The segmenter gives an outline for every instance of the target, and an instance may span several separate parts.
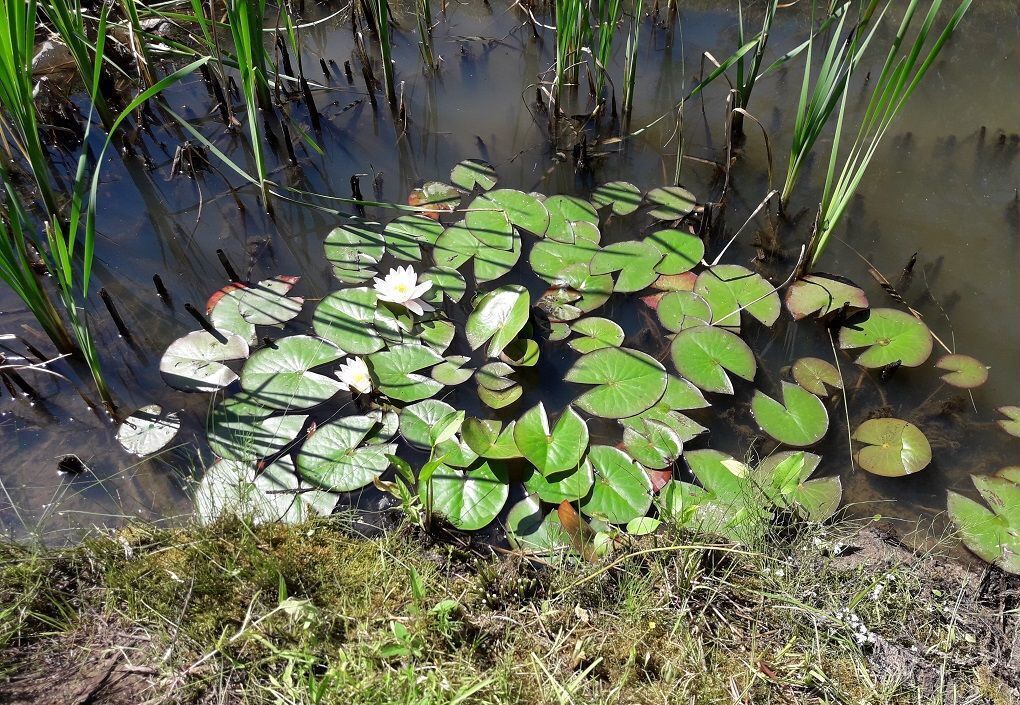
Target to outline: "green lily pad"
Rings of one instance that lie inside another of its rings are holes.
[[[676,229],[664,229],[655,232],[648,236],[646,241],[652,244],[662,253],[663,257],[657,265],[656,270],[659,274],[672,276],[688,272],[698,265],[704,256],[705,250],[704,244],[699,237]]]
[[[930,355],[933,345],[932,335],[924,323],[910,314],[896,309],[877,308],[854,317],[839,331],[839,348],[846,349],[868,347],[856,360],[857,364],[867,368],[877,368],[898,362],[906,367],[915,367],[924,363]]]
[[[432,348],[419,344],[403,344],[372,354],[366,359],[378,383],[378,389],[389,398],[405,402],[415,402],[432,396],[444,387],[439,381],[418,372],[443,362],[443,358]]]
[[[175,412],[164,413],[161,406],[153,404],[142,407],[134,412],[119,426],[116,437],[121,446],[130,453],[140,456],[147,456],[164,448],[173,440],[180,428],[180,416]]]
[[[686,291],[673,291],[665,294],[659,299],[656,308],[656,313],[660,321],[667,330],[674,332],[700,326],[708,325],[712,319],[712,312],[707,302],[698,294]]]
[[[520,257],[522,244],[520,234],[515,229],[511,236],[511,246],[509,250],[504,250],[488,247],[479,247],[474,256],[473,263],[476,284],[482,284],[497,279],[510,271],[516,264]]]
[[[523,395],[523,387],[508,376],[513,373],[513,368],[502,362],[493,362],[482,366],[475,374],[479,398],[483,403],[491,408],[498,409],[506,407],[518,400]]]
[[[250,324],[261,325],[281,325],[293,319],[300,313],[305,300],[300,297],[287,297],[289,292],[301,278],[290,276],[279,276],[272,279],[261,281],[254,285],[246,287],[235,292],[239,315]]]
[[[652,497],[651,483],[644,469],[625,453],[617,448],[601,445],[591,446],[588,457],[595,469],[595,477],[591,492],[580,507],[586,515],[615,524],[624,524],[647,513],[651,505]]]
[[[414,328],[412,332],[413,337],[430,347],[438,353],[443,354],[452,342],[456,334],[456,326],[450,321],[442,319],[433,319],[419,322]]]
[[[654,421],[667,427],[673,431],[683,444],[689,442],[699,435],[706,433],[708,429],[678,411],[667,408],[660,402],[650,409],[635,416],[620,420],[620,424],[626,429],[631,429],[642,434],[647,434],[646,424],[650,421]]]
[[[605,418],[624,418],[638,414],[652,406],[661,399],[667,385],[667,374],[663,365],[647,354],[627,348],[610,347],[594,351],[580,358],[564,377],[565,381],[581,384],[595,385],[593,389],[583,393],[575,402],[578,407],[592,414]]]
[[[841,480],[838,476],[823,477],[812,480],[808,479],[821,461],[821,456],[804,451],[786,451],[771,455],[762,461],[755,470],[761,481],[761,486],[772,501],[778,506],[795,512],[806,521],[821,522],[831,517],[839,507],[842,494]]]
[[[542,555],[561,551],[570,545],[570,537],[562,528],[556,511],[544,513],[539,499],[531,494],[514,505],[508,512],[505,525],[508,541],[514,549],[530,554]]]
[[[469,531],[483,528],[498,516],[509,495],[509,482],[506,470],[502,465],[494,461],[485,461],[477,464],[466,470],[455,469],[441,464],[432,476],[430,483],[424,484],[418,490],[423,501],[426,501],[430,489],[433,511],[443,516],[456,528]]]
[[[279,522],[296,523],[306,521],[314,515],[329,515],[336,503],[335,495],[302,487],[294,471],[293,461],[285,457],[256,474],[255,468],[249,464],[230,460],[221,460],[208,467],[195,493],[196,514],[202,522],[209,523],[224,515],[237,515],[255,523],[268,523]]]
[[[476,159],[468,159],[460,162],[451,170],[450,181],[455,185],[468,191],[472,190],[476,185],[484,191],[491,189],[497,184],[498,177],[492,165],[482,160]]]
[[[989,368],[971,356],[959,354],[950,354],[942,357],[934,364],[938,368],[948,372],[940,378],[946,383],[959,388],[972,389],[981,386],[987,381]]]
[[[335,228],[327,235],[324,245],[326,258],[333,266],[334,275],[346,283],[360,283],[366,281],[376,274],[375,267],[385,254],[385,240],[378,230],[381,224],[350,216],[342,225]]]
[[[518,285],[504,285],[482,296],[475,308],[469,316],[465,326],[465,333],[470,347],[474,350],[489,341],[488,355],[495,358],[517,335],[528,321],[530,306],[530,297],[526,288]]]
[[[498,459],[509,459],[522,457],[514,438],[516,421],[512,421],[504,428],[499,420],[483,420],[471,418],[465,420],[462,430],[463,439],[473,451],[483,458]]]
[[[696,206],[696,199],[691,192],[681,187],[672,186],[656,188],[648,192],[645,200],[655,207],[648,213],[651,217],[661,220],[679,220],[693,212]]]
[[[261,403],[274,408],[285,409],[305,409],[326,401],[342,389],[337,379],[310,371],[314,368],[337,361],[343,356],[343,352],[329,341],[311,336],[296,335],[277,340],[273,345],[262,349],[253,354],[245,364],[241,374],[241,386]]]
[[[464,365],[471,359],[466,356],[448,356],[443,361],[432,368],[430,375],[433,379],[445,386],[455,386],[467,381],[474,374],[474,370]]]
[[[778,318],[781,308],[780,299],[774,287],[760,275],[744,267],[737,265],[717,265],[706,270],[699,275],[693,291],[702,297],[708,303],[712,313],[711,325],[740,329],[740,310],[744,311],[766,326],[772,326]]]
[[[863,469],[874,474],[889,477],[898,477],[913,474],[923,469],[930,463],[932,456],[931,448],[925,435],[916,427],[907,421],[892,418],[868,419],[854,431],[852,439],[863,445],[857,452],[858,462]]]
[[[989,503],[991,509],[956,492],[948,492],[948,508],[950,516],[960,533],[960,537],[967,548],[984,560],[1012,574],[1020,574],[1020,519],[1017,500],[1020,495],[1020,485],[1000,477],[972,476],[972,480],[984,499]]]
[[[625,336],[623,329],[615,322],[605,318],[593,317],[587,317],[572,323],[571,331],[581,336],[568,342],[569,346],[573,349],[583,354],[607,347],[619,347],[623,343]]]
[[[409,205],[421,207],[427,211],[435,213],[455,210],[461,199],[461,192],[452,185],[436,181],[427,181],[421,186],[412,190],[408,200]]]
[[[273,456],[297,439],[308,417],[304,415],[269,416],[273,411],[259,403],[247,394],[242,393],[223,400],[213,408],[208,418],[206,428],[209,447],[219,458],[251,463],[258,459]]]
[[[576,469],[588,445],[589,436],[586,422],[569,406],[563,412],[557,422],[555,428],[551,430],[544,404],[540,403],[526,412],[518,419],[514,432],[514,440],[522,455],[538,469],[543,475]]]
[[[473,257],[483,245],[467,227],[462,221],[450,226],[438,237],[433,249],[433,259],[437,267],[457,270]]]
[[[313,327],[317,335],[329,341],[347,353],[360,356],[370,354],[382,348],[384,343],[375,325],[378,300],[376,290],[365,287],[359,287],[339,290],[328,295],[319,303],[313,314]]]
[[[696,386],[686,379],[672,375],[668,375],[666,390],[658,405],[668,410],[676,410],[680,411],[705,408],[712,406],[705,398],[703,393]]]
[[[576,264],[565,267],[554,280],[557,284],[565,286],[574,292],[580,294],[580,298],[575,301],[574,305],[584,313],[588,313],[602,306],[608,300],[614,289],[613,279],[610,274],[598,275],[591,274],[587,266],[583,264]]]
[[[607,246],[593,256],[589,267],[591,274],[596,275],[618,272],[614,290],[623,293],[637,292],[649,286],[657,278],[656,267],[663,258],[662,252],[653,244],[647,241],[632,241],[614,243]]]
[[[427,270],[420,275],[419,282],[431,281],[433,285],[423,298],[428,302],[435,305],[445,298],[455,303],[460,301],[466,292],[466,283],[463,275],[455,269],[443,267],[434,267]]]
[[[998,408],[998,412],[1006,416],[1008,418],[996,421],[1000,427],[1009,434],[1016,437],[1020,437],[1020,407],[1016,406],[1005,406]]]
[[[399,413],[399,429],[401,434],[408,443],[415,447],[422,449],[430,449],[433,445],[433,430],[442,419],[457,412],[453,407],[442,401],[431,399],[427,399],[404,407]]]
[[[482,387],[478,387],[478,395],[481,402],[492,409],[501,409],[509,406],[521,398],[523,394],[523,389],[520,385],[515,383],[513,386],[503,390],[492,390]]]
[[[829,396],[829,389],[843,389],[843,383],[839,371],[830,363],[819,358],[808,357],[799,359],[792,365],[792,374],[795,381],[802,387],[813,394],[823,397]]]
[[[160,372],[167,384],[176,389],[188,392],[212,392],[227,386],[239,379],[238,375],[221,362],[248,357],[250,347],[244,338],[236,334],[224,334],[218,337],[204,330],[189,333],[170,344],[160,360]]]
[[[817,396],[797,385],[783,381],[782,386],[782,403],[758,391],[754,395],[751,406],[753,415],[761,428],[776,440],[789,446],[802,447],[813,445],[823,438],[828,428],[828,415],[825,406]]]
[[[540,236],[545,232],[549,223],[549,213],[544,204],[533,195],[510,189],[500,189],[484,194],[484,202],[490,203],[503,210],[505,216],[510,223],[516,227]]]
[[[573,245],[577,238],[572,223],[582,222],[597,225],[599,221],[598,215],[592,204],[578,197],[563,195],[547,197],[544,204],[550,216],[549,224],[545,232],[546,237],[554,241]]]
[[[400,260],[416,262],[421,260],[421,244],[433,246],[444,230],[444,226],[431,218],[419,215],[404,215],[396,218],[387,224],[383,233],[386,249],[392,256]]]
[[[534,273],[551,284],[555,284],[563,272],[572,265],[583,265],[587,272],[587,266],[599,249],[597,245],[588,242],[574,243],[564,243],[551,240],[545,240],[534,245],[529,256],[529,262]],[[612,291],[611,285],[608,292]]]
[[[641,420],[625,426],[623,437],[624,450],[644,467],[655,470],[671,467],[681,455],[683,451],[683,439],[680,434],[668,424],[649,416],[644,418],[632,417]]]
[[[584,312],[578,307],[572,304],[580,300],[581,294],[568,288],[554,287],[544,292],[535,304],[536,308],[544,312],[552,322],[572,321],[581,317]]]
[[[296,458],[297,473],[304,479],[318,487],[334,492],[347,492],[362,488],[370,484],[389,467],[390,462],[387,456],[396,453],[396,444],[369,437],[379,423],[376,417],[356,415],[347,417],[319,426],[303,444]]]
[[[1020,466],[1008,466],[1002,468],[995,473],[996,476],[1010,481],[1014,483],[1020,484]]]
[[[256,324],[248,320],[242,315],[240,307],[240,298],[243,288],[236,284],[230,284],[212,295],[210,301],[216,300],[211,307],[207,304],[207,313],[214,328],[225,335],[232,333],[242,337],[251,346],[257,342]]]
[[[813,314],[819,317],[824,317],[841,310],[846,306],[850,311],[867,309],[869,305],[865,292],[848,280],[828,275],[809,274],[794,282],[786,291],[785,302],[788,311],[795,320],[800,320]]]
[[[555,472],[544,475],[536,469],[525,478],[525,486],[528,492],[536,495],[544,501],[559,505],[563,501],[574,502],[586,496],[592,487],[594,480],[594,468],[587,459],[576,467],[565,471]]]
[[[728,330],[711,326],[701,326],[684,330],[677,334],[671,346],[671,354],[677,370],[681,375],[705,391],[728,394],[732,394],[735,389],[727,372],[752,382],[756,371],[755,355],[741,338]]]
[[[481,195],[472,200],[465,211],[464,224],[479,242],[488,247],[503,250],[510,250],[513,242],[514,228],[507,215],[503,209],[484,195]]]
[[[642,200],[641,191],[633,184],[623,181],[613,181],[599,186],[592,191],[591,200],[597,207],[611,206],[613,213],[623,216],[634,212],[640,207]]]

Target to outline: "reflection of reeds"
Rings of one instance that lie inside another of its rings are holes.
[[[439,69],[432,42],[432,19],[429,0],[416,0],[416,15],[419,38],[419,46],[426,73]]]
[[[873,85],[867,107],[850,150],[836,172],[847,94],[844,88],[817,224],[810,248],[810,265],[816,264],[861,182],[880,142],[961,21],[971,4],[971,0],[963,0],[926,52],[925,48],[932,33],[943,0],[933,0],[914,41],[906,53],[901,55],[903,44],[919,4],[919,0],[911,0],[888,52],[877,81]]]

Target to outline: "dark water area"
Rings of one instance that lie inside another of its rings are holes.
[[[1020,403],[1020,275],[1020,112],[1020,19],[1008,3],[977,3],[881,145],[840,232],[819,268],[851,278],[866,290],[873,306],[897,306],[868,273],[865,258],[894,283],[915,251],[918,259],[912,279],[899,290],[946,344],[991,366],[990,382],[970,394],[942,385],[932,364],[900,372],[883,385],[841,356],[852,427],[881,409],[916,423],[930,438],[935,455],[930,467],[913,477],[888,479],[850,470],[843,405],[834,409],[819,472],[840,474],[852,511],[940,525],[947,488],[971,494],[970,476],[1020,462],[1020,442],[995,426],[997,406]],[[172,449],[144,461],[129,455],[114,441],[115,425],[96,418],[67,382],[44,374],[31,377],[43,399],[0,400],[0,528],[18,535],[37,531],[57,543],[90,527],[119,525],[130,518],[171,520],[191,512],[189,488],[211,456],[204,444],[204,420],[213,399],[168,388],[159,376],[159,358],[169,342],[197,327],[183,304],[203,308],[208,295],[228,282],[215,253],[218,248],[251,281],[286,273],[303,277],[295,292],[310,302],[286,332],[308,331],[314,301],[339,287],[323,254],[323,238],[342,216],[274,199],[272,218],[264,215],[255,189],[210,156],[212,166],[193,178],[170,176],[174,151],[188,136],[174,125],[154,125],[143,139],[149,166],[114,155],[105,163],[99,197],[96,280],[112,294],[134,337],[130,343],[119,336],[97,296],[92,302],[106,374],[124,411],[153,403],[181,411],[185,423]],[[645,190],[672,182],[676,150],[672,106],[702,77],[704,51],[721,60],[737,47],[736,10],[718,8],[682,10],[677,22],[644,22],[631,133],[665,115],[656,125],[624,141],[610,119],[586,127],[595,174],[578,177],[569,156],[580,127],[564,128],[554,148],[546,120],[535,107],[536,85],[550,78],[556,44],[549,29],[538,42],[518,11],[493,4],[451,4],[435,26],[435,47],[444,60],[438,76],[422,74],[412,13],[396,9],[395,74],[406,104],[406,133],[391,116],[382,97],[374,114],[360,76],[349,86],[341,68],[354,49],[350,26],[333,19],[303,30],[306,68],[332,61],[331,78],[314,92],[322,119],[321,154],[299,143],[297,167],[270,151],[272,181],[309,192],[349,197],[351,176],[360,175],[365,197],[401,203],[418,180],[447,180],[451,167],[464,158],[483,158],[496,166],[501,187],[587,197],[593,185],[622,178]],[[755,387],[775,395],[783,368],[804,355],[832,359],[829,341],[820,325],[790,323],[784,315],[772,330],[745,325],[745,338],[760,358],[756,385],[740,384],[735,401],[691,414],[712,431],[690,445],[710,446],[741,457],[767,454],[775,446],[756,429],[747,406]],[[685,107],[683,184],[702,200],[719,196],[725,152],[725,83],[718,81]],[[721,230],[705,256],[711,261],[770,190],[769,159],[760,131],[749,122],[732,173]],[[804,62],[797,61],[757,84],[750,108],[768,133],[773,157],[771,186],[781,187]],[[784,257],[763,265],[775,283],[785,279],[810,228],[828,157],[829,133],[820,141],[790,206],[797,227],[784,229]],[[197,74],[167,92],[169,104],[240,165],[255,171],[246,141],[225,131]],[[580,389],[557,381],[576,358],[566,345],[546,343],[523,399],[503,414],[510,419],[542,398],[553,409],[563,408]],[[638,302],[615,299],[597,314],[619,321],[629,335],[626,344],[662,358],[669,346]],[[47,351],[49,345],[10,291],[0,293],[0,333],[17,333]],[[768,46],[773,57],[803,41],[810,23],[807,12],[782,10]],[[739,236],[724,261],[746,264],[755,258],[754,233],[767,227],[761,216]],[[847,121],[855,125],[869,95],[859,86],[849,94]],[[57,473],[58,458],[76,454],[88,469],[77,476]],[[882,29],[861,73],[881,67]],[[162,304],[151,283],[155,273],[168,285],[173,306]],[[621,76],[624,38],[619,36],[612,76]],[[302,105],[289,107],[300,125],[310,124]],[[344,502],[371,504],[374,489]],[[371,208],[368,217],[384,221],[396,214]],[[322,206],[350,213],[345,204],[317,199]],[[605,242],[630,237],[609,227]],[[455,392],[449,403],[467,403],[469,393]],[[581,90],[575,112],[586,108]]]

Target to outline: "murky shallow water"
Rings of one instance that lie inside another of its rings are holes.
[[[1020,95],[1020,21],[1008,4],[975,7],[880,149],[840,235],[894,282],[913,252],[919,252],[913,282],[902,292],[944,341],[992,366],[990,382],[968,398],[943,387],[932,368],[900,371],[888,385],[878,386],[846,364],[854,426],[880,404],[923,427],[936,449],[933,464],[916,477],[894,480],[849,471],[841,408],[835,412],[820,471],[844,474],[845,499],[860,513],[930,520],[944,510],[946,489],[970,491],[969,475],[1017,463],[1020,443],[994,427],[996,406],[1020,403],[1018,294],[1020,254],[1020,151],[1016,96]],[[182,304],[201,305],[226,279],[214,253],[220,247],[252,280],[282,273],[304,276],[297,293],[313,300],[336,288],[321,246],[336,217],[277,201],[274,219],[264,216],[250,189],[218,164],[195,180],[169,177],[173,152],[184,137],[178,129],[154,129],[144,142],[154,168],[126,167],[116,156],[105,167],[100,206],[97,279],[112,293],[135,336],[132,345],[118,337],[99,301],[94,302],[108,375],[125,411],[150,402],[184,411],[185,425],[175,449],[143,462],[126,454],[113,439],[114,427],[95,418],[65,382],[34,376],[42,402],[0,400],[0,527],[18,534],[37,529],[55,542],[93,525],[115,525],[130,517],[170,519],[191,511],[186,489],[203,464],[203,422],[210,399],[166,388],[157,369],[165,345],[196,326]],[[543,118],[532,113],[537,78],[552,64],[552,33],[537,43],[516,12],[473,4],[451,5],[435,31],[436,45],[445,62],[438,78],[422,76],[413,32],[398,32],[395,60],[407,104],[408,132],[400,138],[386,109],[374,116],[359,76],[351,87],[336,69],[327,89],[316,92],[323,123],[323,156],[299,146],[300,167],[276,166],[271,178],[308,191],[348,196],[350,176],[363,173],[362,190],[383,200],[402,201],[418,179],[445,179],[457,160],[479,156],[495,164],[503,187],[587,196],[591,185],[551,148]],[[672,30],[646,22],[643,29],[633,130],[656,119],[698,80],[704,50],[721,59],[736,46],[735,12],[711,9],[683,11]],[[709,163],[724,160],[724,85],[716,84],[686,111],[684,184],[703,199],[718,195],[722,174]],[[634,139],[598,147],[594,180],[627,179],[646,189],[671,181],[675,151],[668,119]],[[725,234],[710,246],[711,257],[768,192],[768,162],[761,136],[749,123],[727,200]],[[750,108],[768,130],[776,160],[774,182],[780,182],[802,72],[798,63],[757,86]],[[814,326],[779,325],[747,336],[764,361],[756,386],[772,392],[781,368],[800,355],[831,356],[827,340]],[[197,77],[170,92],[170,103],[240,163],[251,166],[240,141],[224,132]],[[712,429],[710,445],[739,456],[770,451],[743,406],[728,418],[694,414]],[[305,32],[308,67],[322,57],[342,65],[353,49],[349,27],[329,22]],[[891,304],[854,251],[837,241],[826,254],[823,269],[850,277],[867,290],[874,306]],[[16,299],[0,291],[0,332],[15,332],[48,350]],[[792,203],[792,213],[814,206],[829,145],[823,139]],[[769,46],[777,54],[800,42],[808,25],[805,13],[783,11]],[[770,265],[777,281],[783,279],[810,224],[809,212],[784,244],[791,258]],[[648,349],[636,309],[614,311],[630,334],[627,344]],[[77,477],[57,474],[57,457],[77,454],[89,469]],[[744,264],[754,256],[749,228],[726,258]],[[162,305],[150,280],[158,272],[172,292],[173,308]],[[569,357],[552,353],[542,364],[565,371]],[[847,119],[855,120],[866,97],[852,94]],[[558,407],[570,399],[565,385],[561,398],[546,401]],[[607,120],[599,136],[613,137]],[[307,326],[307,314],[288,329]],[[877,69],[878,51],[866,69]],[[737,398],[748,401],[750,385]]]

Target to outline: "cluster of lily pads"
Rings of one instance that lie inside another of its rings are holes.
[[[783,510],[816,522],[831,516],[840,505],[839,477],[810,478],[822,459],[810,451],[829,431],[829,408],[841,400],[842,378],[834,364],[814,357],[796,360],[776,397],[756,391],[750,409],[762,431],[784,447],[753,467],[718,450],[685,448],[707,430],[686,413],[711,406],[708,395],[733,395],[737,384],[754,383],[756,356],[740,334],[752,319],[767,328],[783,315],[837,321],[839,348],[858,351],[854,363],[872,369],[923,365],[933,350],[933,335],[919,316],[892,308],[870,308],[863,290],[832,275],[807,274],[780,292],[763,276],[741,265],[706,263],[704,242],[695,233],[701,210],[692,194],[679,187],[655,188],[644,194],[634,185],[615,181],[596,187],[589,199],[500,188],[492,166],[471,159],[455,166],[449,183],[428,182],[410,194],[415,211],[384,222],[348,217],[325,237],[324,252],[341,287],[316,303],[307,331],[274,339],[256,350],[260,336],[299,317],[305,301],[290,295],[296,276],[232,284],[215,293],[208,304],[209,329],[194,331],[170,344],[159,365],[166,382],[183,391],[229,393],[212,407],[207,426],[209,448],[219,459],[206,473],[196,499],[203,517],[245,505],[266,520],[294,520],[332,511],[340,494],[374,484],[464,530],[478,530],[500,519],[512,545],[545,554],[571,547],[582,553],[611,545],[617,532],[649,533],[664,519],[740,540],[752,526]],[[868,419],[853,432],[859,467],[878,475],[901,476],[921,471],[931,460],[931,449],[922,431],[904,419]],[[636,348],[619,323],[598,312],[616,297],[637,297],[657,318],[670,353],[664,361]],[[548,354],[569,352],[575,359],[561,379],[542,379],[541,388],[574,390],[566,408],[548,409],[546,399],[517,410],[525,391],[520,377]],[[180,420],[148,406],[123,426],[121,442],[138,454],[151,452],[172,439]],[[975,359],[951,353],[938,361],[947,383],[970,388],[983,382],[988,370]],[[407,460],[426,454],[429,460],[415,473]],[[609,229],[632,237],[603,242]],[[239,374],[225,363],[244,359]],[[443,399],[461,399],[459,409]]]

